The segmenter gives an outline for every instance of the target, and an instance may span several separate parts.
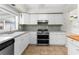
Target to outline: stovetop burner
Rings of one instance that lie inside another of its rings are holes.
[[[38,29],[38,30],[37,34],[40,35],[48,35],[49,34],[48,29]]]
[[[37,34],[37,44],[40,45],[49,45],[49,34],[48,29],[38,29]]]

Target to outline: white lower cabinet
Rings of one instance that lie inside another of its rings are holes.
[[[23,54],[22,53],[24,50],[28,45],[29,44],[37,44],[37,32],[31,32],[24,34],[15,38],[14,50],[14,54],[17,55]],[[66,39],[65,34],[60,33],[56,33],[50,32],[49,35],[49,44],[52,45],[64,45],[66,43]]]
[[[68,55],[79,55],[79,47],[76,46],[70,43],[69,45],[70,45],[68,48]]]
[[[79,46],[77,45],[78,44],[78,41],[77,41],[77,44],[76,41],[74,41],[74,39],[68,38],[68,41],[67,41],[67,47],[68,47],[68,55],[79,55]],[[75,43],[75,44],[74,44]]]
[[[49,35],[49,44],[52,45],[56,43],[54,43],[55,39],[54,37],[56,36],[54,34],[50,32]]]
[[[55,34],[55,38],[54,36],[55,40],[54,38],[54,44],[57,45],[65,45],[66,43],[66,36],[63,34]]]
[[[37,44],[37,32],[31,32],[30,35],[30,44]]]
[[[14,49],[14,53],[15,55],[19,55],[22,54],[22,53],[27,46],[28,46],[29,42],[29,34],[26,33],[26,34],[20,36],[16,38],[15,39]]]
[[[64,33],[56,33],[50,32],[49,35],[49,44],[52,45],[65,45],[66,43],[66,37]],[[37,32],[31,32],[30,35],[30,44],[37,44]]]
[[[52,44],[57,45],[65,45],[66,43],[66,37],[64,33],[55,33],[51,32],[50,34],[50,38],[49,41],[50,45],[54,45]]]

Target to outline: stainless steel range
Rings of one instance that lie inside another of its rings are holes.
[[[49,34],[48,29],[38,29],[37,36],[37,44],[40,45],[49,45]]]
[[[48,20],[38,20],[38,24],[37,37],[37,45],[49,45],[49,37],[48,24]]]

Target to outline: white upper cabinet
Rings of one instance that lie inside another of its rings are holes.
[[[37,24],[37,20],[39,19],[38,14],[30,14],[30,24]]]
[[[48,24],[54,24],[54,14],[49,14],[48,17],[49,21],[48,19]]]
[[[49,20],[49,24],[63,24],[63,20],[64,20],[63,14],[49,14],[48,16]]]
[[[22,13],[20,16],[20,24],[35,24],[36,25],[38,20],[48,20],[48,24],[63,24],[63,20],[64,20],[63,14],[32,14]]]
[[[20,14],[20,24],[29,24],[30,23],[29,19],[30,21],[29,16],[29,14],[25,13],[21,13],[23,14]]]
[[[37,24],[37,20],[39,19],[38,16],[38,14],[30,14],[22,13],[20,16],[20,24]]]
[[[63,20],[64,20],[63,14],[54,14],[54,23],[57,24],[63,24]]]

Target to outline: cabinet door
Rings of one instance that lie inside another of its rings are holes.
[[[68,45],[68,55],[79,55],[79,47],[69,42]]]
[[[61,34],[55,34],[54,40],[54,44],[57,45],[65,45],[66,43],[66,36]]]
[[[68,55],[79,55],[79,49],[73,49],[69,48],[71,49],[68,48]]]
[[[37,32],[31,32],[30,35],[30,44],[37,44]]]
[[[30,18],[29,14],[25,14],[23,15],[24,17],[24,24],[29,24],[30,22]]]
[[[73,44],[77,46],[79,46],[79,41],[73,40],[75,39],[67,38],[67,40],[68,42]]]
[[[29,14],[25,13],[21,13],[23,14],[20,14],[20,24],[29,24],[30,23],[30,19]]]
[[[24,34],[23,37],[23,43],[22,41],[23,47],[23,52],[24,50],[27,46],[28,46],[30,38],[29,33],[28,34]]]
[[[55,37],[54,39],[55,35],[51,32],[49,34],[49,43],[50,45],[54,45],[55,43],[54,41]]]
[[[63,24],[63,20],[64,20],[63,14],[54,14],[54,23],[57,24]]]
[[[59,45],[65,45],[66,43],[66,38],[65,33],[58,33],[50,32],[50,44]]]
[[[49,20],[48,24],[54,24],[54,14],[48,14],[48,22]]]
[[[30,14],[30,24],[37,24],[38,16],[38,14]]]
[[[16,38],[15,38],[14,51],[15,56],[16,55],[20,55],[28,45],[29,43],[28,39],[29,41],[29,35],[27,34],[24,35],[22,35]]]
[[[22,47],[23,37],[21,36],[16,38],[15,39],[14,51],[15,56],[16,55],[20,55],[21,54],[23,49],[22,50],[23,45]]]
[[[63,21],[64,19],[62,14],[49,14],[48,19],[49,17],[49,24],[63,24]]]

